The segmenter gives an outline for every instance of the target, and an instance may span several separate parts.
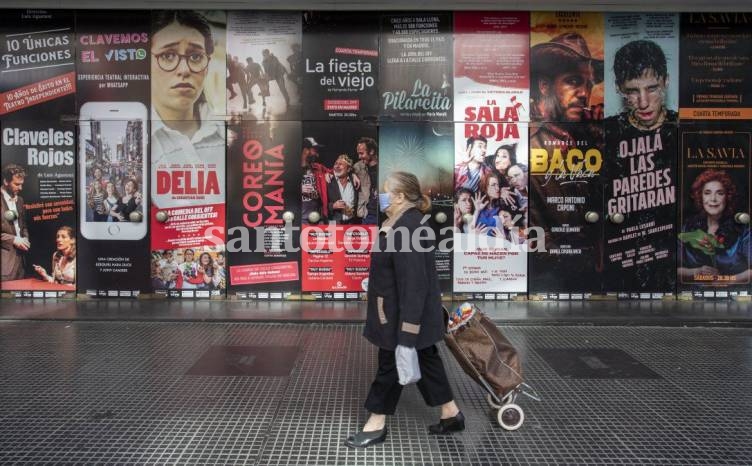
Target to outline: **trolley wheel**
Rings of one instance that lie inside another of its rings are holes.
[[[490,406],[495,409],[501,409],[502,405],[494,401],[494,397],[489,393],[486,394],[486,399]]]
[[[519,405],[510,403],[502,406],[497,413],[497,420],[500,426],[506,430],[513,431],[518,429],[522,426],[525,417],[524,412]]]

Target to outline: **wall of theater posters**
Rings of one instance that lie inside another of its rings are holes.
[[[75,124],[71,122],[45,120],[46,115],[73,115],[75,111],[74,35],[74,16],[72,11],[58,10],[16,10],[3,15],[0,21],[0,56],[2,60],[0,76],[0,116],[2,120],[1,168],[2,172],[2,269],[1,282],[3,291],[12,291],[13,296],[38,297],[53,297],[75,292],[76,275],[75,150]]]
[[[132,297],[141,296],[250,299],[362,299],[367,282],[373,231],[384,219],[377,197],[387,174],[400,169],[417,173],[435,205],[425,221],[437,234],[437,265],[446,299],[587,299],[595,295],[631,299],[694,298],[740,298],[749,297],[749,149],[746,137],[752,127],[752,30],[749,13],[394,11],[126,11],[18,9],[0,13],[0,160],[3,176],[2,288],[5,296],[58,297],[76,291],[80,297]]]

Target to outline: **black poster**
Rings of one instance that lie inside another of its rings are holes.
[[[301,128],[299,122],[246,121],[228,126],[228,159],[227,246],[229,269],[229,293],[232,298],[277,299],[288,298],[300,292],[300,254],[299,250],[300,208],[300,176]]]
[[[392,172],[401,171],[415,174],[419,181],[423,193],[429,196],[432,202],[431,211],[424,216],[424,225],[430,226],[435,232],[436,247],[435,258],[440,287],[444,296],[449,296],[453,289],[452,274],[453,267],[452,254],[454,231],[452,221],[454,209],[453,205],[454,179],[453,175],[454,153],[454,133],[452,124],[442,123],[419,123],[394,123],[383,125],[379,128],[379,145],[381,154],[379,165],[380,192],[383,192],[383,182]]]
[[[681,205],[680,222],[681,230],[678,236],[678,287],[680,293],[690,293],[697,297],[730,297],[741,294],[750,295],[752,279],[750,228],[748,223],[744,223],[742,214],[750,212],[750,182],[752,175],[750,168],[750,151],[752,147],[752,132],[748,126],[729,124],[707,124],[684,126],[681,133]]]
[[[75,61],[72,12],[63,10],[7,10],[0,19],[0,115],[3,121],[0,158],[2,170],[2,260],[2,289],[24,297],[49,297],[75,292],[76,270],[75,161],[75,126],[69,120],[75,111]]]
[[[25,291],[20,296],[29,297],[46,297],[75,292],[77,258],[75,200],[75,124],[52,121],[21,121],[13,120],[2,124],[2,174],[3,178],[2,195],[2,290]]]
[[[305,12],[303,20],[303,45],[301,69],[295,76],[303,81],[303,93],[304,99],[303,120],[333,120],[374,118],[378,116],[378,103],[379,32],[378,15],[361,12]]]
[[[674,122],[664,124],[654,130],[642,130],[632,125],[629,118],[617,117],[606,122],[606,142],[604,192],[607,219],[604,223],[605,243],[604,266],[604,292],[631,293],[627,297],[639,292],[675,293],[675,250],[677,203],[677,141],[678,125]]]
[[[81,11],[76,16],[78,135],[78,164],[79,274],[77,286],[79,293],[94,297],[135,297],[150,290],[150,275],[148,217],[148,130],[150,97],[150,13],[145,11]]]
[[[396,120],[410,120],[451,121],[453,117],[453,71],[452,16],[450,12],[417,12],[394,15],[385,15],[381,17],[380,65],[379,69],[381,101],[380,116]]]
[[[685,119],[712,120],[752,119],[752,41],[752,13],[708,12],[686,13],[681,15],[680,67],[679,71],[680,95],[680,118]]]
[[[603,168],[603,147],[604,139],[602,126],[597,124],[553,123],[538,123],[530,126],[530,186],[528,210],[529,220],[529,292],[534,293],[556,292],[561,293],[587,293],[600,292],[603,268],[602,215],[603,198],[601,177]]]

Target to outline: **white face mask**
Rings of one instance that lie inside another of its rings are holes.
[[[388,193],[379,193],[379,207],[381,212],[386,212],[386,211],[391,204],[392,200],[391,199],[391,193],[386,192]]]

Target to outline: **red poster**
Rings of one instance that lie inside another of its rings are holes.
[[[354,225],[344,226],[331,224],[322,226],[303,226],[301,234],[302,262],[303,267],[302,288],[304,292],[330,291],[355,292],[362,292],[366,290],[370,264],[370,253],[377,226],[371,225]]]

